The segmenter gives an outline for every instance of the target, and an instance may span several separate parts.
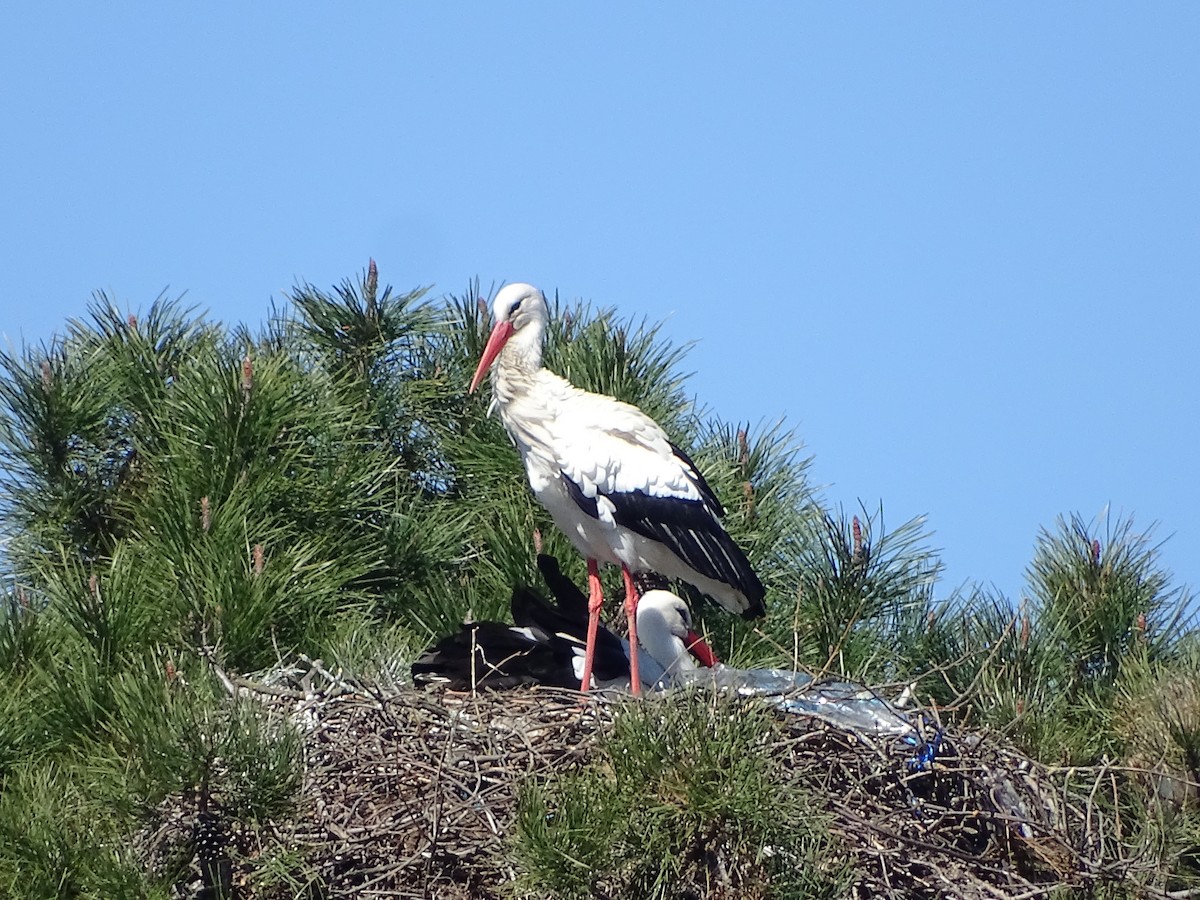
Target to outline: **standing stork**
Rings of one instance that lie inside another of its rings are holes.
[[[765,590],[743,553],[720,524],[724,509],[692,460],[671,442],[658,424],[635,406],[578,388],[542,366],[543,340],[550,313],[542,290],[520,282],[501,288],[493,302],[493,327],[468,390],[473,393],[491,368],[494,407],[523,459],[532,490],[560,528],[587,559],[589,624],[581,690],[588,690],[603,596],[598,568],[600,562],[619,565],[624,579],[630,644],[638,647],[636,615],[638,596],[632,573],[653,572],[688,582],[732,612],[749,619],[762,615]],[[631,683],[636,693],[641,686],[635,653]]]

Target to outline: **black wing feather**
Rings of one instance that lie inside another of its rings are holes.
[[[536,628],[574,646],[579,652],[585,648],[588,621],[587,598],[572,581],[561,574],[556,558],[541,554],[537,562],[558,602],[557,606],[550,604],[535,592],[525,587],[515,588],[512,599],[512,612],[515,624]],[[602,626],[598,629],[593,669],[596,680],[611,680],[629,676],[629,661],[620,638]]]
[[[537,565],[544,580],[562,611],[580,621],[586,622],[588,615],[588,596],[569,578],[563,574],[558,559],[548,554],[538,553]]]
[[[696,500],[670,497],[657,497],[640,490],[603,494],[614,506],[614,520],[623,527],[666,546],[691,568],[703,575],[735,587],[747,597],[749,604],[742,616],[749,619],[763,615],[765,590],[743,552],[726,532],[720,520],[725,510],[686,453],[672,445],[676,455],[690,467],[695,476],[694,481],[701,498]],[[581,487],[564,474],[563,483],[576,505],[589,516],[599,519],[597,498],[585,495]]]
[[[528,684],[540,684],[571,688],[579,687],[572,670],[572,650],[562,642],[534,640],[504,624],[495,622],[480,622],[463,625],[459,631],[444,638],[412,664],[413,681],[445,680],[452,689],[492,688],[503,689]]]
[[[717,517],[724,517],[725,509],[713,491],[704,478],[699,468],[685,451],[673,443],[668,442],[673,454],[690,468],[694,476],[693,483],[697,488],[703,500],[711,509]]]
[[[580,687],[573,663],[585,646],[588,621],[588,597],[562,572],[556,559],[544,554],[538,557],[539,568],[558,601],[553,605],[529,587],[518,585],[513,591],[511,607],[515,625],[529,630],[532,637],[504,623],[486,621],[466,624],[425,651],[411,668],[414,681],[441,681],[457,691],[478,688],[506,689],[522,685],[542,684],[568,688]],[[629,678],[629,663],[622,640],[602,626],[599,630],[592,674],[599,681]]]
[[[614,507],[614,519],[620,525],[666,546],[690,567],[701,574],[735,587],[747,597],[751,604],[743,614],[747,618],[753,618],[763,613],[762,601],[766,591],[745,555],[701,500],[655,497],[640,491],[608,495]]]

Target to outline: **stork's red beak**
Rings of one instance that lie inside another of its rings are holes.
[[[709,645],[694,631],[688,630],[684,639],[685,647],[696,659],[703,666],[711,668],[719,664],[719,659]]]
[[[475,373],[470,383],[468,393],[474,392],[514,331],[514,327],[511,322],[497,322],[493,329],[486,344]]]

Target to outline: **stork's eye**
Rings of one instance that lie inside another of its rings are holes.
[[[508,310],[507,314],[507,318],[511,319],[513,315],[517,312],[522,303],[524,298],[522,298],[512,303]]]

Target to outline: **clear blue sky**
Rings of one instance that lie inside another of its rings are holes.
[[[1200,589],[1200,360],[1200,4],[706,4],[308,4],[261,2],[249,4],[15,4],[0,24],[0,329],[10,342],[48,338],[100,288],[135,310],[168,288],[224,320],[257,323],[298,279],[328,286],[360,271],[373,255],[387,283],[459,293],[469,281],[524,281],[658,320],[676,341],[700,341],[690,358],[695,393],[725,419],[759,422],[785,418],[816,457],[812,474],[832,503],[882,505],[890,526],[925,513],[948,570],[942,592],[971,579],[1019,597],[1038,528],[1073,510],[1091,519],[1109,505],[1167,540],[1162,559],[1178,580]]]

